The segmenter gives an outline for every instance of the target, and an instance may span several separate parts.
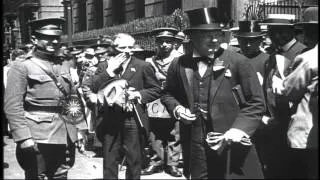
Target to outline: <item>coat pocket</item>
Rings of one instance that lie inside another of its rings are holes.
[[[54,114],[53,113],[41,112],[25,112],[25,115],[26,119],[30,120],[37,123],[46,122],[52,122],[53,118],[54,118]]]
[[[28,121],[28,126],[30,129],[32,136],[36,141],[39,140],[47,140],[51,134],[55,131],[56,131],[57,127],[56,123],[53,122],[54,114],[55,113],[39,112],[26,112],[25,115],[25,117]]]
[[[34,81],[38,83],[44,83],[48,82],[53,81],[48,75],[37,75],[31,74],[27,76],[29,77],[28,78],[32,81]]]

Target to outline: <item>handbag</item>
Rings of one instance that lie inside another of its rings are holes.
[[[78,93],[67,93],[66,89],[64,87],[50,70],[48,70],[46,66],[38,60],[34,58],[29,59],[35,64],[41,68],[54,82],[60,91],[64,94],[64,98],[60,98],[58,105],[62,107],[62,109],[61,113],[59,113],[61,119],[62,119],[66,122],[74,125],[77,124],[81,123],[81,121],[83,121],[85,117],[83,111],[82,103]]]

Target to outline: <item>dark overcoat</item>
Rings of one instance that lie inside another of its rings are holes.
[[[142,98],[141,103],[136,105],[141,120],[144,127],[143,131],[148,132],[149,124],[146,109],[146,103],[151,102],[159,98],[161,90],[159,81],[155,78],[154,70],[151,64],[139,59],[133,56],[130,61],[121,78],[127,80],[129,86],[134,88],[140,92]],[[119,129],[121,124],[119,124],[127,115],[121,110],[117,110],[113,107],[104,106],[103,111],[103,118],[102,122],[98,126],[96,132],[100,141],[101,141],[103,136],[107,133],[117,133]],[[84,89],[88,89],[84,94],[96,93],[107,85],[114,80],[120,78],[114,77],[110,77],[106,71],[108,64],[107,62],[100,64],[94,76],[90,79],[83,82]]]
[[[217,132],[224,133],[231,128],[237,128],[252,136],[256,129],[260,123],[262,115],[265,110],[264,100],[262,90],[255,71],[246,58],[242,55],[224,49],[224,52],[218,57],[220,61],[224,61],[224,69],[212,73],[209,91],[208,109],[213,131]],[[170,66],[168,72],[167,81],[167,85],[164,90],[164,94],[161,99],[164,104],[171,114],[177,105],[181,105],[190,109],[193,114],[195,112],[192,79],[197,70],[197,66],[190,56],[185,55],[174,60]],[[240,169],[242,169],[243,173],[230,172],[232,178],[250,178],[250,174],[256,170],[256,174],[261,175],[261,169],[257,168],[259,166],[257,155],[254,146],[248,149],[242,150],[234,146],[230,151],[238,157],[232,159],[232,164],[237,164]],[[190,168],[197,168],[190,165],[190,135],[192,126],[181,124],[181,141],[183,150],[184,166],[184,174],[187,178],[190,172]],[[240,85],[246,102],[239,107],[232,93],[232,88],[237,85]]]

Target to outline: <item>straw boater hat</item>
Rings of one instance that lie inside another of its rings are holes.
[[[296,19],[295,20],[295,15],[291,14],[268,14],[266,19],[261,23],[260,24],[260,25],[275,26],[292,26],[295,24],[293,24]]]
[[[302,22],[299,22],[295,24],[295,26],[310,25],[318,25],[318,7],[310,7],[308,8],[304,11],[303,18]]]
[[[260,24],[259,26],[259,21],[252,20],[250,21],[239,21],[239,28],[238,30],[233,32],[234,33],[233,36],[238,37],[242,37],[251,38],[264,36],[266,33],[261,31]]]
[[[46,18],[48,19],[44,19],[34,20],[27,23],[30,27],[32,32],[32,34],[37,33],[44,35],[51,36],[58,36],[62,35],[62,26],[65,22],[65,20],[60,18]]]
[[[179,31],[175,28],[171,27],[161,27],[163,28],[158,28],[153,30],[151,33],[154,37],[155,35],[155,38],[167,37],[168,38],[175,38],[175,36],[178,32]]]
[[[213,7],[209,7],[211,8],[203,8],[187,11],[186,12],[188,16],[190,24],[190,27],[185,30],[184,32],[186,33],[190,33],[191,31],[198,30],[223,30],[221,29],[225,28],[225,22],[222,22],[222,20],[220,20],[218,9],[219,8]]]

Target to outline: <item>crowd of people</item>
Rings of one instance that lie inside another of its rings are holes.
[[[4,110],[9,126],[7,130],[17,144],[16,155],[19,164],[24,170],[26,179],[67,179],[68,171],[75,163],[75,151],[85,152],[90,145],[103,159],[103,179],[118,179],[119,165],[126,165],[126,179],[140,179],[141,175],[149,175],[163,171],[174,177],[184,177],[188,179],[289,178],[318,178],[318,7],[306,8],[301,22],[294,22],[294,15],[270,14],[263,20],[243,20],[238,22],[239,27],[230,29],[233,39],[225,43],[227,29],[218,16],[216,7],[186,11],[191,25],[182,32],[173,27],[162,27],[153,30],[151,35],[154,37],[155,51],[152,56],[139,45],[131,34],[119,33],[112,36],[102,34],[94,45],[61,45],[61,39],[63,19],[55,18],[35,20],[28,24],[32,31],[32,44],[26,45],[24,49],[14,50],[4,69]],[[92,137],[95,143],[88,144],[88,137]],[[296,32],[304,32],[298,36]]]

